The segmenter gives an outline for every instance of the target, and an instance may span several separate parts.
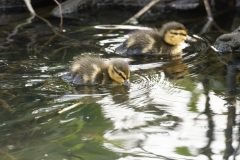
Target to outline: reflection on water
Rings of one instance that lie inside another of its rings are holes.
[[[199,41],[185,45],[183,56],[173,59],[167,59],[152,56],[146,57],[123,57],[130,62],[132,88],[128,92],[121,86],[106,86],[102,87],[96,86],[77,86],[62,81],[60,77],[66,72],[73,57],[82,54],[101,54],[103,58],[124,58],[114,53],[114,48],[127,37],[128,30],[141,29],[143,27],[118,25],[72,26],[65,22],[66,33],[56,34],[45,22],[35,18],[30,23],[17,27],[17,31],[11,36],[12,41],[8,41],[6,34],[1,34],[0,71],[0,135],[0,159],[6,160],[23,159],[97,159],[110,160],[117,159],[122,160],[157,159],[202,159],[219,159],[237,156],[239,151],[238,147],[239,141],[238,119],[236,115],[239,111],[238,106],[239,78],[239,57],[219,55],[210,49],[209,38],[205,35],[194,35]],[[76,104],[80,104],[74,108],[58,115],[59,110]],[[51,24],[58,26],[58,19],[50,19]],[[6,28],[2,27],[0,31],[4,32]],[[12,26],[6,31],[14,30]]]

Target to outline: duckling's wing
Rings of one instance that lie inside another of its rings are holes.
[[[129,38],[118,47],[115,49],[119,54],[124,56],[129,55],[137,55],[141,54],[148,55],[153,55],[158,53],[158,50],[156,46],[156,42],[158,44],[159,39],[161,39],[161,35],[155,30],[146,30],[142,31],[138,31],[132,32]]]

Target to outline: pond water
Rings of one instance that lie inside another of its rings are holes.
[[[43,11],[40,11],[45,19],[31,16],[27,13],[8,15],[4,15],[5,24],[0,27],[0,133],[0,160],[123,160],[206,160],[211,159],[215,160],[224,159],[239,159],[239,98],[238,94],[239,78],[239,60],[237,54],[219,54],[213,51],[210,46],[217,34],[200,34],[198,28],[204,27],[204,22],[196,25],[196,21],[185,21],[190,35],[196,38],[198,42],[188,44],[184,50],[182,59],[162,59],[154,57],[122,57],[114,53],[114,48],[123,41],[131,30],[142,29],[142,24],[134,25],[120,25],[127,17],[114,12],[96,16],[85,16],[66,17],[63,22],[64,32],[56,32],[60,19],[43,15]],[[75,56],[85,54],[100,55],[104,58],[122,58],[129,62],[131,73],[131,88],[127,91],[121,86],[114,87],[82,86],[76,86],[62,81],[60,77],[68,71],[69,64]],[[75,105],[77,106],[60,114],[59,110]],[[164,21],[179,20],[175,14]]]

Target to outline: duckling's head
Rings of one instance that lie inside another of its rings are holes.
[[[180,44],[180,43],[185,41],[187,37],[187,32],[185,26],[183,24],[176,22],[170,22],[165,24],[164,24],[161,29],[163,37],[165,42],[171,45],[176,45]]]
[[[130,74],[130,70],[127,62],[124,61],[119,59],[115,59],[111,61],[108,69],[108,72],[111,79],[120,84],[122,84],[129,88],[130,86],[130,80],[129,82]]]

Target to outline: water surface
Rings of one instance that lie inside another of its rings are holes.
[[[224,157],[238,158],[239,148],[239,134],[238,119],[239,107],[238,89],[239,71],[238,67],[239,57],[235,55],[221,55],[215,52],[210,48],[212,35],[199,34],[193,27],[195,23],[186,22],[190,35],[199,40],[195,43],[189,43],[183,52],[183,57],[179,59],[165,59],[154,57],[122,57],[114,52],[114,48],[125,40],[129,31],[137,29],[146,29],[146,25],[121,25],[120,20],[114,21],[108,19],[86,18],[78,19],[69,17],[64,19],[64,32],[57,32],[59,19],[50,16],[46,16],[47,21],[31,16],[25,12],[21,17],[0,27],[0,136],[0,160],[7,160],[51,160],[55,159],[68,160],[161,160],[193,160],[197,159],[202,160],[209,159],[218,160]],[[76,86],[62,81],[60,77],[67,72],[73,57],[86,54],[100,55],[104,58],[122,58],[130,63],[132,87],[127,91],[121,86],[114,87],[108,86],[103,87],[95,86]],[[75,104],[80,104],[74,108],[59,115],[58,111]],[[170,20],[176,20],[172,16]]]

